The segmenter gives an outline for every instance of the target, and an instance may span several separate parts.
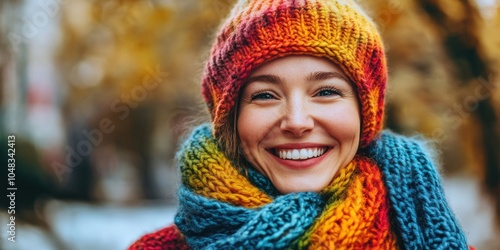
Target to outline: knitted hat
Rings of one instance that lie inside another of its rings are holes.
[[[214,135],[217,139],[224,126],[233,126],[232,121],[228,121],[228,114],[235,106],[240,91],[245,80],[256,67],[271,60],[288,55],[309,55],[327,58],[337,64],[356,86],[361,109],[362,126],[360,143],[361,147],[367,146],[381,130],[383,121],[384,102],[387,74],[383,45],[375,25],[355,2],[347,0],[241,0],[234,7],[226,21],[222,24],[212,48],[202,78],[202,92],[213,122]]]

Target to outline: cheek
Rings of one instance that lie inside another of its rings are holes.
[[[251,121],[254,119],[252,113],[247,111],[245,108],[242,108],[239,113],[237,120],[237,127],[238,135],[240,140],[244,147],[247,143],[248,144],[249,139],[252,137],[253,132],[251,128]]]
[[[244,107],[240,109],[239,115],[237,121],[237,127],[238,135],[242,145],[241,145],[246,154],[249,150],[249,149],[257,146],[256,144],[261,140],[263,131],[265,131],[266,125],[266,120],[263,116],[263,112],[258,110]]]
[[[264,143],[273,138],[273,132],[276,128],[277,121],[279,120],[279,108],[275,107],[258,108],[244,106],[240,108],[239,115],[237,119],[237,128],[239,139],[241,143],[241,146],[247,158],[253,158],[248,154],[259,154],[259,146]]]
[[[341,138],[351,139],[358,144],[359,136],[360,138],[361,124],[358,106],[353,103],[346,103],[346,105],[339,105],[333,108],[322,114],[332,114],[330,115],[322,115],[323,124],[328,124],[325,126],[329,127],[330,132],[335,134]]]

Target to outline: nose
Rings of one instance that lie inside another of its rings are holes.
[[[284,114],[280,125],[280,129],[285,132],[293,135],[297,137],[301,136],[306,133],[312,130],[314,126],[314,121],[312,116],[311,116],[307,101],[300,98],[295,98],[286,104],[286,108],[284,108]]]

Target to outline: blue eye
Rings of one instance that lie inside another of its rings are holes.
[[[251,100],[264,100],[275,99],[275,97],[271,94],[267,92],[263,92],[261,93],[257,93],[251,96]]]
[[[329,87],[327,88],[321,89],[321,90],[317,92],[316,96],[334,96],[336,95],[341,96],[341,92],[334,88]]]

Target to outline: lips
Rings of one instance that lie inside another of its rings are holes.
[[[275,149],[274,151],[276,156],[277,156],[282,159],[289,160],[305,160],[318,157],[322,155],[327,151],[327,147],[310,147],[308,148],[284,149]]]
[[[304,170],[313,168],[322,162],[328,154],[331,151],[332,147],[323,145],[319,145],[315,143],[301,143],[299,144],[296,143],[292,144],[287,144],[281,145],[277,147],[268,149],[268,151],[281,166],[291,169],[296,170]]]

